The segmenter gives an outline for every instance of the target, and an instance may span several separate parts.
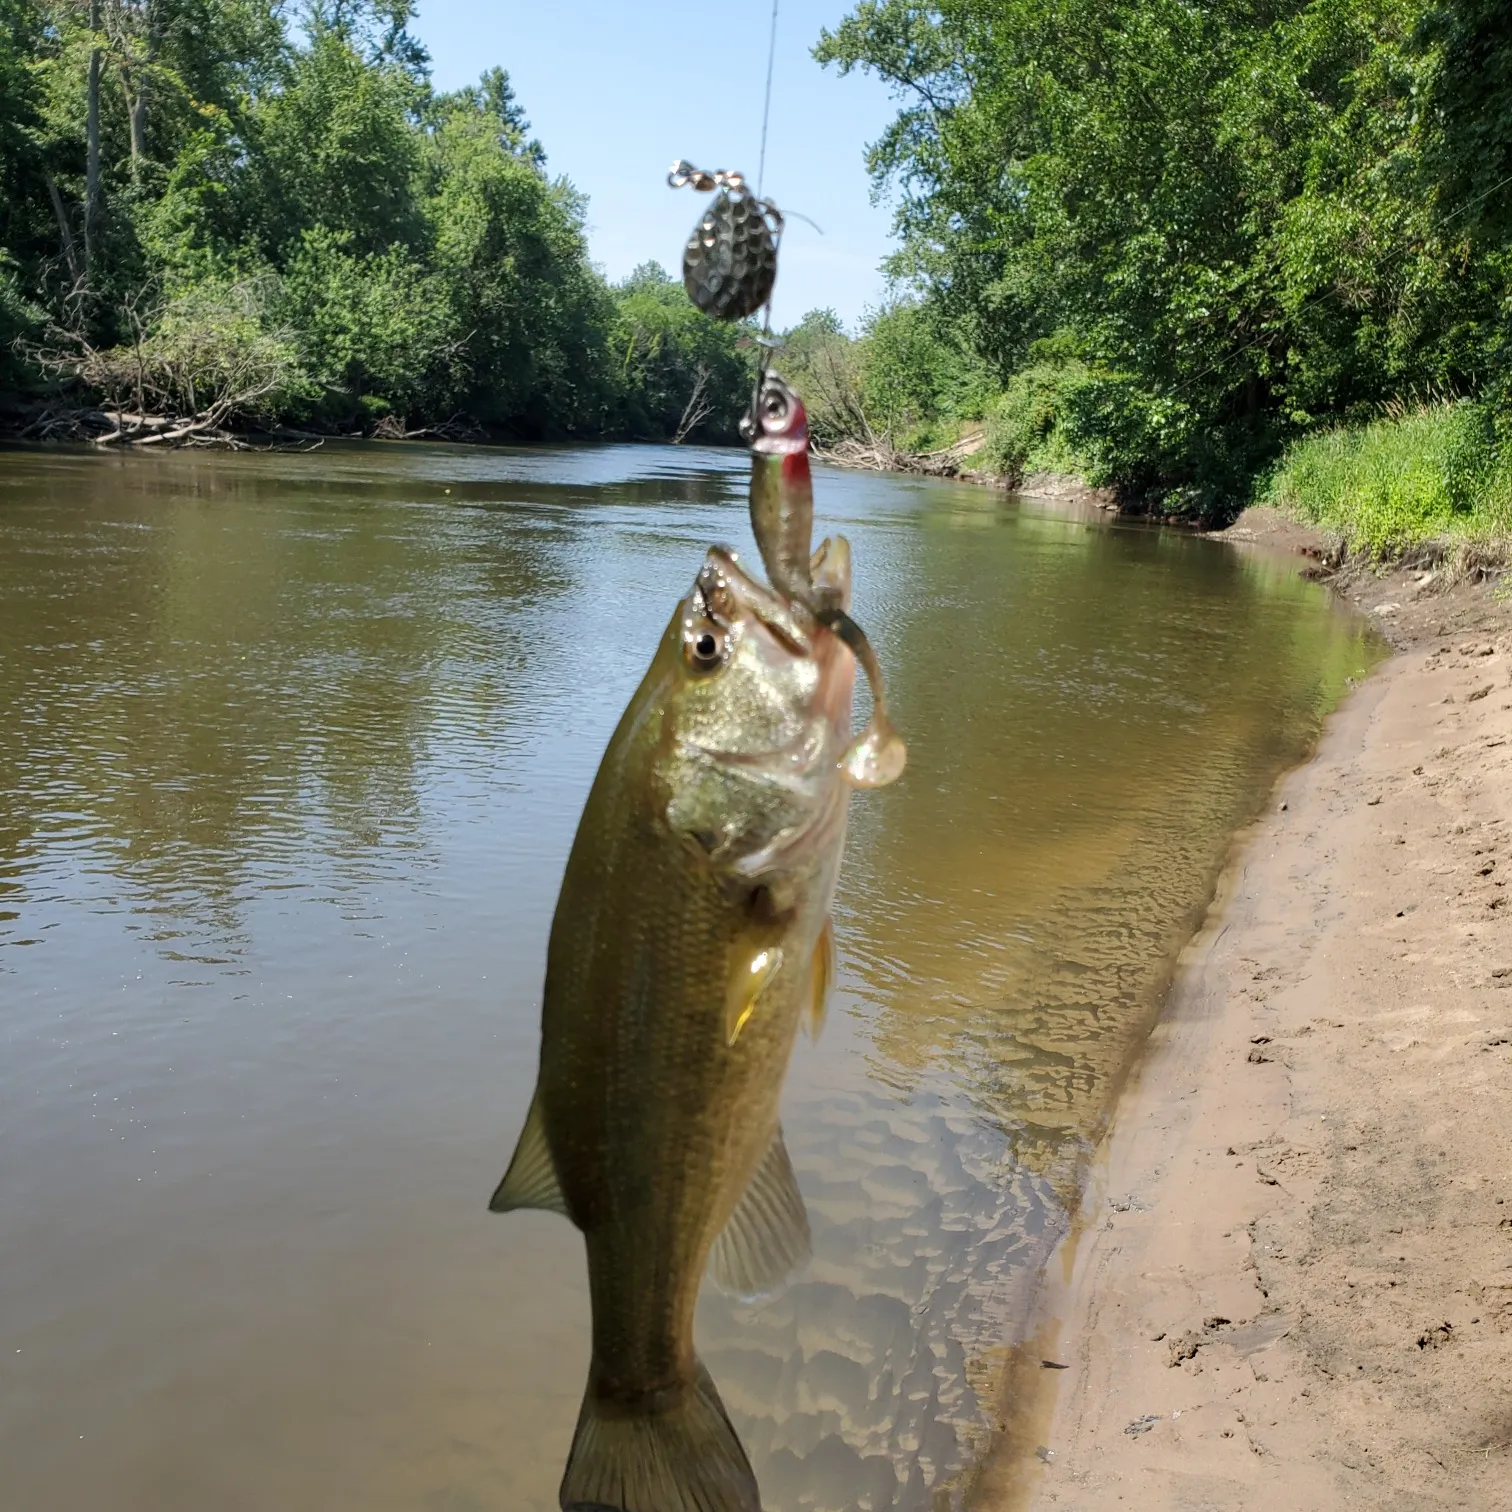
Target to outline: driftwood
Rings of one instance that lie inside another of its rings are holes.
[[[982,432],[969,433],[947,447],[925,453],[908,452],[894,446],[889,436],[872,434],[866,441],[849,436],[828,447],[815,445],[813,454],[821,460],[848,467],[870,470],[902,472],[949,478],[963,474],[965,459],[982,446]]]
[[[153,281],[125,299],[120,309],[131,332],[130,341],[107,349],[96,347],[82,328],[50,327],[41,341],[27,346],[26,355],[66,393],[101,397],[98,403],[58,401],[39,413],[21,433],[45,439],[82,439],[99,446],[209,445],[238,448],[245,446],[234,428],[254,419],[290,381],[294,358],[287,332],[267,331],[261,323],[266,291],[254,280],[247,280],[167,301]]]
[[[23,439],[88,441],[98,446],[198,445],[245,449],[248,443],[223,425],[224,415],[212,412],[195,415],[151,414],[87,406],[48,405],[35,415],[16,433]]]
[[[409,428],[404,417],[388,414],[379,420],[372,433],[372,439],[396,440],[435,439],[458,441],[482,439],[485,433],[469,421],[456,414],[447,420],[433,425]]]

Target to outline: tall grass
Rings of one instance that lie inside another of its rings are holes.
[[[1491,412],[1483,405],[1465,402],[1434,406],[1360,427],[1342,428],[1306,437],[1289,446],[1269,484],[1265,501],[1341,537],[1351,553],[1380,560],[1402,555],[1429,543],[1503,545],[1512,542],[1512,438],[1499,443]]]

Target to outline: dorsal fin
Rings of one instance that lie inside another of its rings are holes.
[[[539,1088],[536,1089],[510,1165],[489,1203],[490,1211],[500,1213],[525,1208],[544,1210],[570,1217],[546,1138]]]
[[[811,1240],[806,1210],[779,1127],[739,1204],[713,1246],[709,1264],[710,1275],[721,1291],[750,1300],[773,1292],[811,1255]]]

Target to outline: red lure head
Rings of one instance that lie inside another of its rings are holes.
[[[746,418],[743,428],[750,430],[750,446],[755,453],[771,456],[807,455],[808,433],[806,411],[797,394],[774,372],[766,372],[758,392],[753,415]]]
[[[790,487],[808,485],[810,481],[808,457],[808,433],[806,411],[797,394],[775,373],[767,372],[757,396],[754,415],[745,422],[754,433],[749,445],[756,455],[780,459],[783,482]]]

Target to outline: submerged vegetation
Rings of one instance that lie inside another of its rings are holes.
[[[987,462],[1004,473],[1050,462],[1160,509],[1222,519],[1249,499],[1286,452],[1277,495],[1300,500],[1323,481],[1322,458],[1337,457],[1329,478],[1448,442],[1474,423],[1505,448],[1512,439],[1512,40],[1502,0],[938,0],[863,0],[816,51],[838,70],[867,69],[894,85],[902,109],[868,156],[877,185],[896,194],[902,245],[891,270],[917,301],[916,320],[971,373],[984,368],[995,396],[985,404]],[[1401,539],[1407,520],[1463,520],[1456,483],[1430,498],[1420,480],[1360,503],[1371,540]],[[920,432],[949,417],[951,403],[921,404],[909,418]],[[1340,426],[1365,427],[1356,442],[1334,434]],[[1327,507],[1349,510],[1351,483]],[[1391,417],[1438,404],[1393,428]],[[1434,471],[1425,452],[1414,476]]]
[[[33,435],[94,431],[143,440],[257,425],[404,435],[421,428],[522,437],[564,435],[733,440],[750,381],[738,331],[700,317],[660,267],[645,266],[621,286],[609,286],[586,257],[583,201],[565,178],[554,178],[502,68],[455,93],[433,89],[408,0],[314,0],[297,16],[273,0],[0,0],[0,400]]]

